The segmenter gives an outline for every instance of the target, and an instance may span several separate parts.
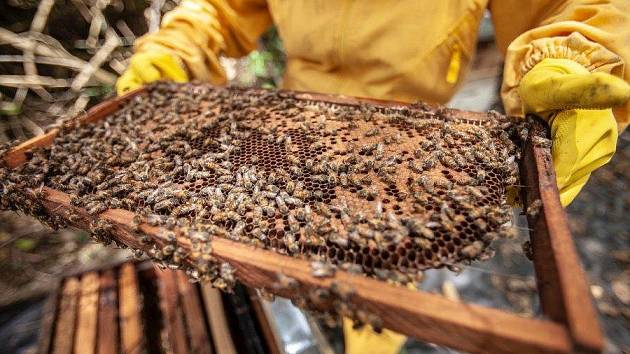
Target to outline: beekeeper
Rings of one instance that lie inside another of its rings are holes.
[[[519,116],[533,112],[547,120],[551,127],[553,159],[563,206],[569,204],[583,187],[592,172],[609,161],[615,151],[618,134],[630,121],[630,70],[626,68],[630,55],[630,0],[453,0],[449,1],[373,0],[356,1],[258,0],[183,0],[177,8],[165,15],[160,30],[137,40],[130,66],[117,82],[117,91],[121,93],[159,79],[170,79],[181,82],[194,79],[221,85],[227,79],[219,63],[218,56],[241,57],[255,49],[258,37],[274,23],[277,27],[287,54],[287,66],[283,84],[286,89],[313,91],[411,102],[419,100],[431,103],[445,103],[454,95],[469,68],[475,49],[479,24],[485,9],[491,10],[498,48],[506,55],[501,95],[507,114]],[[405,338],[389,332],[377,338],[369,333],[354,333],[352,341],[347,340],[347,352],[395,352]],[[371,345],[375,339],[380,346]]]

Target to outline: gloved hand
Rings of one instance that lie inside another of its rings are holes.
[[[142,52],[132,55],[129,66],[125,72],[119,78],[116,84],[116,88],[118,95],[133,90],[151,82],[163,79],[170,79],[179,82],[188,82],[188,76],[186,72],[173,56],[169,54],[156,52]]]
[[[592,73],[576,62],[566,59],[545,59],[532,68],[522,79],[519,88],[519,94],[522,100],[525,113],[534,113],[547,121],[551,125],[552,155],[560,197],[563,206],[567,206],[576,196],[585,184],[594,170],[609,162],[615,152],[618,134],[616,121],[610,108],[625,103],[630,97],[630,85],[621,79],[605,73]]]
[[[343,317],[343,327],[345,346],[345,354],[368,354],[372,353],[385,354],[398,354],[406,340],[404,335],[385,329],[380,333],[376,333],[371,326],[366,325],[358,329],[354,329],[352,320]]]

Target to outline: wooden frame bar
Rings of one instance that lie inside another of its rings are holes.
[[[185,318],[186,326],[188,330],[190,341],[190,352],[200,354],[212,354],[212,345],[209,341],[209,336],[206,332],[205,324],[200,300],[195,293],[196,289],[189,281],[185,273],[180,271],[176,273],[176,280],[178,289]]]
[[[567,216],[560,203],[555,174],[549,149],[528,143],[524,151],[521,171],[523,180],[528,187],[524,191],[525,206],[531,206],[538,198],[542,204],[539,210],[528,213],[528,222],[532,229],[531,238],[537,281],[543,313],[553,320],[565,324],[577,352],[599,353],[603,347],[603,340],[594,307],[590,296],[589,287],[570,234]],[[533,124],[530,128],[530,142],[535,136],[546,137],[544,123],[533,118]]]
[[[145,344],[143,340],[142,323],[140,311],[140,296],[137,276],[135,272],[135,267],[131,264],[127,263],[121,267],[118,281],[119,301],[119,315],[121,339],[121,348],[120,353],[125,354],[135,354],[144,353]]]
[[[210,284],[201,284],[201,291],[205,307],[206,315],[208,319],[215,348],[221,348],[221,354],[236,354],[237,352],[232,338],[229,329],[220,291],[210,286]]]
[[[59,303],[59,314],[55,327],[52,348],[52,354],[71,354],[75,337],[75,324],[77,316],[77,304],[79,295],[80,285],[79,279],[75,277],[68,277],[65,281],[62,287],[61,296]]]
[[[179,309],[180,305],[176,276],[172,271],[164,271],[156,270],[157,277],[161,280],[158,291],[160,295],[160,307],[163,314],[163,319],[171,349],[174,354],[185,354],[190,352],[186,339],[186,334],[184,320],[182,313]]]
[[[99,275],[95,272],[89,272],[82,276],[80,285],[81,289],[80,294],[78,310],[78,314],[75,335],[74,352],[89,354],[95,353],[96,347],[97,323],[99,296]]]
[[[111,269],[106,269],[102,274],[100,280],[98,311],[98,329],[97,346],[98,354],[115,354],[119,353],[118,342],[119,344],[118,321],[118,303],[116,277],[116,273]]]
[[[394,286],[375,280],[338,271],[333,278],[315,278],[311,274],[308,262],[220,238],[213,240],[213,256],[235,267],[238,278],[248,286],[259,288],[263,287],[284,297],[295,298],[297,293],[284,290],[272,289],[268,286],[277,281],[277,274],[281,273],[294,279],[300,284],[302,292],[330,286],[333,281],[346,283],[356,291],[348,301],[353,305],[380,316],[385,327],[418,339],[474,353],[497,353],[532,352],[541,353],[602,352],[603,341],[584,275],[569,232],[566,216],[560,204],[549,150],[531,144],[531,136],[542,133],[543,127],[539,126],[530,132],[530,141],[525,147],[521,168],[522,180],[525,184],[525,205],[529,206],[535,199],[541,199],[543,206],[538,217],[529,216],[529,222],[533,229],[531,237],[534,248],[534,260],[543,312],[548,319],[524,318],[508,312],[476,305],[449,301],[441,296]],[[48,212],[66,218],[71,214],[79,215],[71,225],[85,229],[94,217],[71,205],[69,195],[44,187],[46,197],[43,203]],[[117,241],[134,248],[147,249],[138,240],[133,229],[133,213],[125,210],[108,210],[97,217],[112,222]],[[9,166],[16,166],[25,161],[27,152],[31,147],[50,145],[57,131],[51,132],[20,145],[4,157]],[[383,106],[405,106],[400,103],[307,93],[298,93],[295,98],[340,104],[355,105],[367,102]],[[144,91],[140,90],[96,106],[80,119],[82,123],[97,121],[114,112],[127,100]],[[161,245],[166,245],[159,228],[143,224],[139,229]],[[472,112],[451,111],[462,118],[478,119],[485,114]],[[178,236],[178,244],[190,251],[189,240]]]

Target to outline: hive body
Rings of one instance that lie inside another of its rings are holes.
[[[28,162],[15,170],[5,170],[2,206],[29,211],[23,199],[11,193],[17,186],[48,187],[74,195],[72,203],[95,215],[109,208],[129,209],[137,214],[136,223],[162,226],[191,239],[193,254],[182,254],[173,233],[171,245],[152,249],[150,256],[176,268],[184,257],[195,261],[197,277],[207,271],[213,237],[224,237],[298,257],[304,257],[376,277],[403,282],[416,279],[421,270],[487,257],[492,239],[509,233],[511,210],[505,199],[506,187],[516,184],[518,151],[509,134],[515,127],[502,116],[490,114],[484,120],[453,118],[449,110],[420,105],[395,107],[363,104],[350,105],[310,100],[285,92],[210,87],[202,84],[155,84],[102,122],[67,129],[55,139],[53,146],[36,151]],[[103,240],[107,240],[107,225],[93,225],[92,231]],[[330,270],[314,269],[325,277]],[[147,243],[152,243],[139,232],[137,236]],[[231,274],[225,267],[213,271]]]

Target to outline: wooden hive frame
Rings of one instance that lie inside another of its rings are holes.
[[[603,339],[591,298],[588,285],[570,234],[567,217],[561,205],[549,148],[531,143],[533,137],[547,134],[543,123],[536,122],[529,131],[529,137],[522,154],[520,170],[525,209],[539,198],[542,204],[539,212],[528,215],[534,263],[542,312],[541,318],[525,318],[512,313],[478,305],[450,301],[439,295],[393,286],[381,281],[339,271],[331,278],[319,278],[312,276],[308,260],[298,259],[220,238],[213,240],[213,255],[221,261],[228,262],[236,269],[237,278],[250,287],[267,289],[283,297],[296,298],[299,292],[282,289],[270,289],[269,285],[276,282],[278,272],[295,279],[300,285],[300,293],[323,287],[329,287],[333,281],[347,284],[355,290],[348,302],[380,317],[385,327],[417,339],[475,353],[597,353],[602,351]],[[116,240],[130,247],[146,250],[147,246],[141,245],[133,231],[133,211],[110,209],[97,216],[90,216],[83,210],[70,205],[70,195],[44,187],[45,195],[44,206],[50,214],[66,218],[71,214],[81,215],[69,224],[86,230],[94,218],[105,219],[113,224]],[[4,158],[8,166],[15,167],[26,161],[29,149],[51,145],[59,129],[53,129],[47,133],[25,142],[10,151]],[[79,118],[82,125],[100,120],[115,112],[133,96],[144,93],[142,89],[97,105]],[[307,93],[296,93],[296,99],[326,102],[345,105],[373,104],[381,106],[402,106],[402,103]],[[166,245],[159,228],[142,224],[139,228],[159,245]],[[479,119],[486,114],[453,110],[449,113],[459,118]],[[187,239],[179,236],[178,243],[190,252],[190,245]]]

